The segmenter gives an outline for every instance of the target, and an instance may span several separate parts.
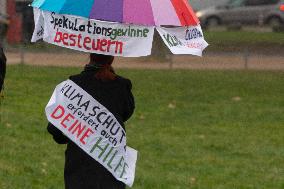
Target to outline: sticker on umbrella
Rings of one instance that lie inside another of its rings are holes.
[[[204,40],[203,33],[200,26],[193,26],[186,28],[182,27],[174,28],[168,28],[158,27],[157,29],[163,40],[167,46],[171,51],[174,54],[190,54],[200,56],[202,56],[202,52],[208,45],[208,43]]]
[[[146,56],[151,54],[152,42],[153,41],[154,27],[137,26],[99,21],[83,19],[79,17],[57,14],[53,12],[44,11],[34,8],[35,24],[35,30],[33,35],[32,42],[35,42],[41,39],[49,43],[60,46],[84,52],[95,52],[100,54],[104,54],[118,56],[133,57]]]
[[[200,26],[199,21],[194,12],[186,0],[87,0],[83,2],[72,0],[35,0],[32,5],[34,7],[35,23],[35,29],[32,42],[42,39],[47,42],[56,45],[84,52],[95,53],[117,56],[132,57],[149,56],[151,53],[154,31],[155,27],[173,54],[189,54],[201,56],[204,49],[208,45],[205,40]],[[170,27],[160,27],[162,26],[172,26]]]

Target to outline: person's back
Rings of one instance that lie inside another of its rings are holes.
[[[120,76],[116,76],[116,80],[105,81],[101,81],[95,78],[96,70],[85,70],[80,74],[69,77],[73,81],[102,104],[111,112],[113,113],[119,122],[123,125],[123,122],[127,120],[131,115],[134,109],[134,105],[133,98],[131,92],[132,85],[130,80],[124,78]]]
[[[112,113],[123,128],[124,128],[124,122],[128,120],[134,111],[134,99],[131,92],[132,86],[130,80],[121,77],[116,75],[110,65],[110,64],[99,65],[90,63],[85,68],[83,72],[77,75],[71,76],[68,78],[78,85]],[[108,189],[125,189],[125,184],[115,179],[113,175],[99,163],[92,158],[73,142],[72,142],[53,126],[54,125],[48,124],[48,130],[53,136],[56,142],[63,144],[67,143],[67,148],[65,154],[65,171],[64,169],[65,185],[65,189],[90,189],[88,188],[97,189],[101,188]]]

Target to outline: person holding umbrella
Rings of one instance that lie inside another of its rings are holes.
[[[128,146],[126,140],[126,133],[123,123],[128,120],[134,110],[134,101],[131,91],[131,82],[115,74],[111,66],[113,56],[132,57],[139,57],[151,55],[154,32],[155,28],[164,42],[173,54],[189,54],[201,56],[203,51],[208,45],[204,38],[199,21],[187,0],[111,0],[107,1],[103,0],[89,1],[84,2],[71,0],[58,1],[54,0],[35,0],[32,4],[34,12],[35,29],[31,41],[35,42],[41,40],[51,44],[91,54],[89,63],[83,72],[57,85],[45,109],[46,115],[49,122],[48,130],[53,136],[56,142],[63,144],[67,144],[65,170],[65,183],[66,189],[88,189],[95,188],[108,189],[125,188],[125,185],[132,187],[135,177],[135,171],[138,151]]]
[[[90,62],[86,65],[84,70],[79,75],[70,76],[70,80],[79,86],[105,107],[114,115],[120,124],[124,129],[124,122],[128,120],[133,113],[135,107],[134,98],[131,91],[132,87],[131,81],[122,77],[117,75],[111,65],[114,59],[113,56],[92,53],[90,56]],[[65,168],[64,172],[65,188],[68,189],[125,189],[125,184],[114,177],[108,170],[82,150],[79,146],[74,143],[58,129],[53,124],[49,123],[47,128],[48,132],[52,135],[54,140],[59,144],[67,144],[67,148],[65,154]]]

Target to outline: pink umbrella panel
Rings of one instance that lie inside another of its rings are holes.
[[[74,0],[35,0],[32,4],[32,6],[40,9],[60,14],[64,14],[80,16],[85,17],[91,19],[115,22],[139,25],[152,26],[194,26],[199,24],[199,21],[190,5],[188,4],[187,0],[86,0],[82,1]]]

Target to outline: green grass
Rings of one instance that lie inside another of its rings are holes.
[[[218,42],[223,43],[267,43],[280,44],[284,44],[284,33],[266,32],[259,32],[237,31],[212,31],[208,32],[204,32],[206,38],[214,44]]]
[[[283,52],[284,50],[284,32],[280,33],[267,32],[263,33],[259,32],[235,31],[212,31],[208,32],[204,32],[205,38],[210,45],[207,50],[210,51],[222,51],[243,52],[245,47],[252,52],[259,53],[263,54],[263,53],[267,54]]]
[[[183,71],[117,70],[122,75],[131,78],[133,85],[133,92],[136,98],[136,110],[134,115],[127,124],[128,144],[138,150],[139,154],[134,189],[280,189],[284,188],[284,77],[284,72],[225,71]],[[80,68],[63,68],[20,66],[9,66],[6,84],[6,97],[1,107],[0,144],[0,189],[63,189],[64,146],[57,145],[46,131],[46,120],[44,114],[44,108],[56,84],[65,79],[71,74],[78,73]]]

